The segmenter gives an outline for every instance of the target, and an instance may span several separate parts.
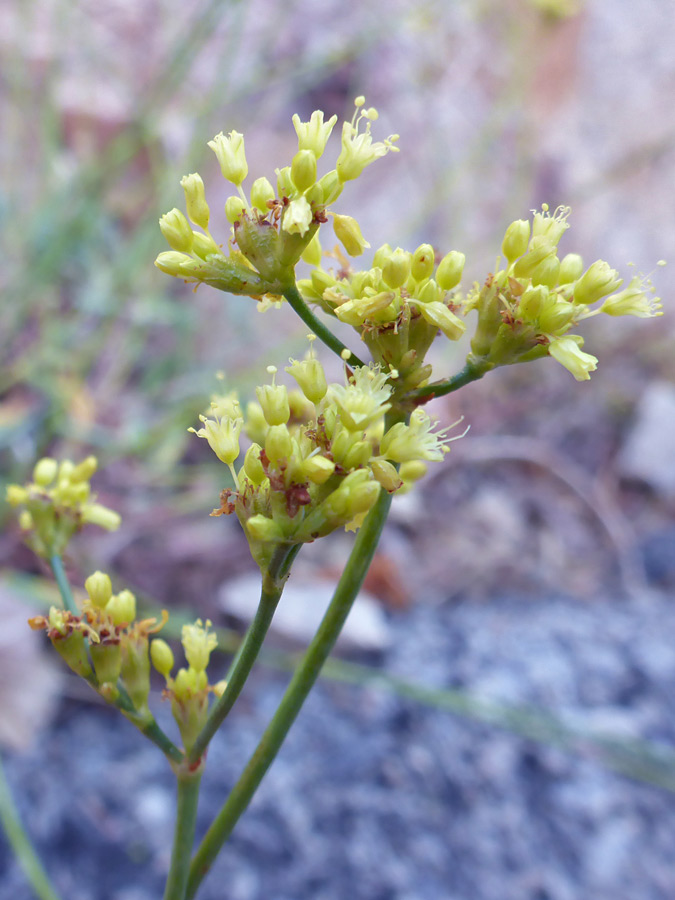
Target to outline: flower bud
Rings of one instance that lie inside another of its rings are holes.
[[[193,624],[187,624],[182,627],[181,640],[187,661],[191,669],[200,672],[204,672],[208,665],[210,655],[217,645],[217,637],[210,629],[212,623],[208,618],[204,624],[200,618]]]
[[[126,588],[118,594],[111,597],[106,607],[106,613],[109,614],[114,625],[124,625],[132,623],[136,617],[136,599],[133,593]]]
[[[150,643],[150,654],[153,665],[157,671],[165,677],[169,676],[174,666],[174,655],[169,645],[163,639],[157,638]]]
[[[419,246],[412,255],[410,274],[415,281],[421,282],[430,277],[433,271],[435,263],[435,253],[433,247],[426,243]]]
[[[259,444],[253,443],[247,451],[244,460],[244,469],[245,473],[254,485],[259,485],[265,480],[266,476],[260,457],[262,450]]]
[[[210,212],[205,196],[205,192],[203,180],[199,174],[193,173],[182,178],[180,183],[184,190],[188,216],[193,223],[206,230],[208,228]]]
[[[285,385],[264,385],[256,387],[256,394],[266,420],[269,425],[285,425],[288,421],[290,417],[290,411],[287,390]]]
[[[29,491],[21,485],[15,484],[8,484],[6,487],[6,500],[9,505],[14,507],[23,504],[29,499],[30,495]]]
[[[532,271],[530,277],[533,285],[542,285],[553,288],[558,282],[558,278],[561,264],[559,259],[554,254],[543,259]]]
[[[322,249],[319,237],[319,231],[317,230],[312,239],[303,252],[301,256],[302,260],[311,266],[316,267],[320,266],[322,259]]]
[[[297,152],[292,161],[291,166],[291,178],[296,188],[303,193],[315,184],[317,172],[317,161],[316,157],[312,151],[307,149],[302,149]],[[323,197],[323,190],[320,195]]]
[[[292,441],[287,427],[284,423],[270,426],[265,439],[265,451],[269,460],[275,464],[290,459],[293,449]]]
[[[96,525],[109,531],[114,531],[118,529],[121,523],[121,516],[116,512],[98,503],[92,503],[84,506],[82,510],[82,518],[83,522]]]
[[[549,294],[549,302],[545,304],[539,315],[539,329],[542,333],[552,335],[567,327],[570,323],[575,312],[573,304]]]
[[[246,205],[240,197],[233,195],[228,198],[225,204],[225,212],[227,220],[232,224],[239,221],[246,209]]]
[[[100,571],[96,571],[85,580],[85,588],[93,605],[100,609],[105,608],[112,595],[112,586],[110,576]]]
[[[192,428],[187,429],[199,437],[205,438],[218,458],[227,465],[232,465],[239,455],[239,439],[244,419],[238,418],[209,419],[203,415],[199,417],[204,426],[197,430]]]
[[[291,360],[291,365],[284,370],[293,377],[307,399],[316,404],[322,400],[327,390],[327,383],[322,364],[318,359],[312,357],[302,361]]]
[[[370,466],[376,479],[383,488],[391,494],[402,486],[403,481],[396,468],[393,464],[382,458],[377,458],[371,461]]]
[[[270,211],[269,203],[275,199],[275,195],[273,186],[267,178],[263,176],[254,181],[250,191],[251,201],[252,205],[265,214]]]
[[[528,220],[521,219],[511,223],[506,230],[502,245],[502,252],[509,263],[512,263],[526,252],[530,236],[530,224]]]
[[[98,466],[98,462],[96,457],[91,455],[74,467],[70,473],[69,480],[73,483],[79,483],[88,482],[95,473]]]
[[[208,142],[208,146],[213,150],[219,162],[223,176],[237,186],[241,185],[248,173],[248,167],[245,155],[244,139],[243,134],[233,131],[226,137],[222,132],[215,136],[213,140]]]
[[[569,253],[561,260],[560,269],[558,276],[558,284],[562,285],[571,283],[579,279],[583,271],[583,261],[580,255],[573,253]]]
[[[177,277],[189,277],[182,267],[184,264],[192,262],[192,258],[182,253],[174,251],[166,251],[159,254],[156,259],[154,265],[164,273]]]
[[[357,221],[353,217],[344,215],[333,214],[333,225],[335,233],[349,255],[353,257],[361,255],[365,248],[369,248],[370,244],[364,239]]]
[[[273,520],[261,514],[257,514],[248,519],[246,523],[246,530],[249,538],[255,541],[266,542],[271,542],[283,540],[284,536],[283,532],[279,524]]]
[[[526,254],[518,259],[515,264],[513,270],[514,274],[519,278],[525,278],[530,277],[534,269],[545,259],[556,255],[556,249],[554,245],[544,237],[534,237],[530,242],[529,248]]]
[[[549,298],[549,292],[547,286],[540,285],[535,287],[531,287],[525,290],[521,296],[518,303],[518,315],[528,321],[532,322],[538,319],[545,307]]]
[[[443,292],[434,279],[428,279],[417,293],[417,299],[424,305],[440,302]]]
[[[188,221],[182,212],[176,208],[162,216],[159,221],[160,229],[167,242],[173,250],[185,253],[190,253],[192,246],[192,230]]]
[[[436,272],[436,280],[443,291],[449,291],[457,287],[462,277],[465,260],[465,254],[458,251],[450,251],[441,261]]]
[[[593,303],[611,293],[621,286],[623,282],[618,276],[618,272],[610,267],[608,263],[602,260],[596,260],[575,283],[573,299],[575,303],[587,305]]]
[[[275,171],[277,178],[277,195],[279,198],[288,197],[294,193],[294,187],[291,175],[291,166],[287,166],[280,169],[276,169]]]
[[[323,195],[322,201],[323,205],[328,205],[334,202],[341,195],[343,188],[343,184],[340,180],[336,171],[332,169],[316,183],[321,187]]]
[[[382,277],[386,285],[391,288],[395,289],[404,285],[408,278],[411,268],[411,254],[401,248],[397,248],[382,265]]]
[[[323,484],[331,477],[335,470],[336,463],[324,456],[317,454],[304,460],[302,464],[302,475],[314,484]]]
[[[206,260],[208,255],[216,254],[220,252],[220,249],[213,239],[209,236],[195,231],[193,234],[193,243],[192,252],[194,253],[202,259]]]
[[[590,372],[597,368],[597,358],[581,350],[582,339],[571,335],[557,338],[550,343],[548,347],[549,354],[572,373],[576,381],[590,380]]]
[[[33,471],[33,480],[39,487],[46,487],[52,483],[56,477],[58,470],[58,462],[54,459],[46,457],[39,460]]]

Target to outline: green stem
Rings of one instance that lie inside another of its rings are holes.
[[[364,366],[365,364],[348,348],[317,318],[304,301],[299,293],[294,283],[283,287],[283,295],[293,309],[302,320],[325,345],[343,359],[342,354],[346,350],[350,355],[345,361],[351,366]]]
[[[135,726],[166,755],[171,762],[180,765],[185,761],[185,755],[170,739],[157,723],[153,716],[148,711],[144,714],[137,711],[128,693],[120,681],[118,685],[118,694],[114,703]]]
[[[177,777],[177,812],[170,868],[165,889],[164,900],[184,900],[190,866],[190,859],[194,840],[201,773],[178,772]]]
[[[410,401],[415,406],[425,403],[436,397],[447,395],[470,383],[479,379],[492,368],[467,362],[463,369],[449,380],[432,383],[409,392],[404,397],[405,402]]]
[[[392,496],[383,490],[375,505],[368,515],[357,536],[353,549],[319,629],[311,642],[257,748],[196,852],[192,862],[185,900],[190,900],[240,817],[247,807],[266,772],[276,756],[288,732],[315,682],[339,635],[370,565],[391,504]]]
[[[188,761],[193,764],[200,760],[210,741],[230,711],[239,696],[262,646],[280,598],[293,560],[301,546],[284,544],[278,547],[263,581],[259,605],[254,619],[236,655],[227,677],[227,685],[224,692],[212,708],[207,721],[188,754]]]
[[[39,900],[61,900],[52,885],[21,822],[5,776],[3,767],[0,762],[0,819],[9,843],[16,857],[35,893]]]
[[[62,557],[58,554],[54,554],[49,561],[51,568],[59,589],[64,607],[69,611],[75,615],[79,615],[80,612],[77,607],[74,598],[64,567]]]

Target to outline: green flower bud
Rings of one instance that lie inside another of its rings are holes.
[[[85,588],[90,599],[93,605],[100,609],[104,609],[112,595],[112,586],[110,576],[100,571],[96,571],[85,580]]]
[[[88,457],[73,468],[69,476],[70,483],[79,483],[88,482],[95,473],[98,466],[98,462],[96,457],[92,455]]]
[[[192,251],[202,259],[206,260],[208,255],[216,254],[220,252],[220,249],[213,239],[209,236],[195,231],[193,234],[193,244]]]
[[[562,285],[571,283],[579,279],[583,271],[583,261],[581,256],[574,253],[570,253],[563,257],[561,261],[558,277],[558,284]]]
[[[192,246],[192,230],[188,221],[182,212],[175,208],[160,218],[159,223],[162,234],[172,249],[184,253],[190,253]]]
[[[193,223],[206,230],[208,228],[210,213],[206,200],[203,180],[199,174],[193,173],[182,178],[180,183],[184,190],[188,216]]]
[[[321,187],[323,196],[322,199],[322,204],[326,206],[334,202],[340,195],[343,189],[343,185],[338,176],[336,170],[331,170],[316,183]]]
[[[136,617],[136,599],[133,593],[126,588],[118,594],[111,597],[106,607],[106,611],[111,617],[113,624],[118,625],[127,625],[133,622]]]
[[[266,542],[272,542],[284,540],[284,534],[279,524],[273,520],[260,514],[257,514],[248,519],[246,523],[246,530],[250,539],[255,541]]]
[[[157,671],[165,677],[169,676],[174,666],[174,655],[169,645],[162,639],[157,638],[152,641],[150,645],[150,654],[153,665]]]
[[[323,456],[317,454],[304,460],[301,467],[303,476],[314,484],[323,484],[331,477],[335,470],[335,462]]]
[[[516,262],[514,266],[513,271],[516,276],[525,278],[530,277],[534,269],[545,259],[556,255],[556,248],[546,237],[533,237],[530,243],[529,249],[525,255],[520,257]]]
[[[243,134],[233,131],[226,137],[221,131],[213,140],[208,142],[208,146],[213,150],[217,157],[224,177],[237,186],[241,185],[248,173],[248,167],[245,155],[244,139]]]
[[[286,372],[294,378],[307,399],[316,404],[322,400],[327,390],[327,383],[322,364],[318,359],[312,357],[302,361],[291,360],[291,365],[285,368]]]
[[[559,273],[561,264],[556,255],[545,257],[532,271],[530,276],[533,285],[543,285],[549,287],[554,287],[558,282]]]
[[[412,255],[410,273],[413,279],[417,282],[421,282],[428,278],[432,275],[435,263],[435,253],[433,247],[426,243],[419,246]]]
[[[526,252],[530,237],[530,221],[521,219],[513,222],[507,228],[502,245],[502,253],[509,263],[512,263]]]
[[[277,195],[279,198],[286,197],[290,197],[294,192],[294,187],[291,175],[291,166],[287,166],[280,169],[276,169],[275,171],[277,178]]]
[[[401,248],[397,248],[384,263],[382,267],[382,277],[386,285],[391,288],[395,289],[404,285],[408,278],[411,270],[411,254]]]
[[[265,439],[265,451],[269,460],[274,464],[278,464],[291,458],[293,450],[293,445],[291,437],[286,424],[271,425]]]
[[[549,295],[549,301],[544,307],[539,315],[539,330],[545,334],[553,335],[566,328],[570,324],[575,312],[573,304],[561,299],[556,299],[554,295]]]
[[[428,322],[441,330],[445,336],[452,340],[459,340],[466,330],[466,324],[460,319],[441,302],[431,302],[429,303],[420,303],[419,309],[424,319]]]
[[[574,286],[574,295],[573,299],[575,303],[587,305],[591,304],[613,292],[624,282],[618,276],[618,272],[610,267],[605,261],[596,260],[576,282]]]
[[[521,295],[518,305],[518,315],[529,322],[537,321],[549,300],[549,291],[547,287],[543,285],[529,288]]]
[[[116,512],[98,503],[85,504],[81,512],[83,522],[97,525],[102,528],[109,531],[114,531],[118,529],[121,523],[121,516]]]
[[[319,231],[317,231],[308,245],[301,255],[302,260],[311,266],[316,267],[320,266],[322,259],[322,249],[319,237]]]
[[[457,287],[462,277],[465,261],[465,255],[458,251],[451,251],[443,257],[436,272],[436,281],[443,291],[449,291]]]
[[[156,259],[154,265],[164,273],[177,277],[188,277],[182,267],[184,264],[193,262],[191,257],[179,252],[173,251],[167,251],[159,254]]]
[[[301,150],[297,152],[292,161],[291,168],[291,178],[296,188],[303,193],[315,184],[317,172],[317,161],[316,157],[312,151],[307,149]],[[323,190],[321,190],[321,197],[323,197]]]
[[[268,424],[272,426],[279,425],[285,425],[288,421],[290,417],[290,412],[287,389],[284,385],[264,385],[256,387],[256,394],[266,420]]]
[[[375,478],[384,489],[390,493],[392,493],[397,490],[403,485],[403,481],[396,468],[393,464],[382,458],[376,458],[371,461],[370,466]]]
[[[320,296],[328,289],[333,287],[338,283],[334,276],[323,270],[315,269],[310,274],[311,284]]]
[[[252,205],[264,213],[268,213],[270,209],[269,203],[275,199],[275,195],[273,186],[267,178],[263,176],[254,181],[250,193]]]
[[[349,255],[353,257],[361,255],[365,249],[371,245],[364,239],[357,221],[353,217],[343,215],[333,214],[333,225],[335,233]]]
[[[6,500],[9,505],[15,507],[27,502],[30,496],[29,491],[23,486],[16,484],[8,484],[6,487]]]
[[[228,198],[225,204],[225,212],[227,220],[233,225],[240,220],[247,207],[243,200],[238,196],[233,195]]]
[[[247,451],[244,460],[244,471],[254,485],[259,485],[264,481],[266,477],[264,469],[262,465],[260,457],[262,450],[261,446],[254,442]]]
[[[417,294],[417,299],[424,305],[436,303],[439,303],[444,293],[434,279],[429,279],[421,288]]]
[[[33,481],[41,487],[47,487],[55,480],[58,470],[58,462],[54,459],[46,457],[39,460],[33,471]]]
[[[373,262],[373,268],[377,268],[382,269],[386,261],[391,255],[393,251],[390,245],[385,243],[378,248],[374,255]],[[412,264],[412,258],[411,260],[411,266]]]

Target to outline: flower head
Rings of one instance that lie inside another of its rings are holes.
[[[298,137],[299,150],[310,150],[318,160],[323,153],[328,139],[337,120],[337,115],[332,116],[325,124],[323,111],[317,110],[312,113],[309,122],[303,123],[297,113],[291,118]]]
[[[248,167],[245,154],[244,136],[237,131],[232,131],[227,137],[222,132],[215,136],[213,140],[208,142],[208,146],[213,150],[220,164],[222,173],[225,178],[237,186],[241,185],[248,173]]]
[[[389,152],[399,150],[393,145],[398,139],[398,135],[391,135],[385,141],[373,143],[371,132],[371,125],[378,117],[377,109],[372,108],[365,110],[361,108],[365,101],[363,97],[358,97],[355,102],[356,110],[352,121],[343,123],[342,136],[342,149],[336,164],[336,170],[339,178],[343,182],[359,177],[365,168],[377,159],[384,156]],[[365,131],[360,132],[360,127],[362,120],[366,121]]]

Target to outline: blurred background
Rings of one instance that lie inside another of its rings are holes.
[[[536,0],[366,3],[252,0],[227,2],[10,0],[0,8],[0,224],[3,252],[0,316],[0,484],[27,479],[38,456],[100,457],[99,500],[122,512],[124,526],[113,536],[84,532],[72,545],[67,563],[74,585],[100,567],[152,606],[191,611],[239,629],[255,605],[256,577],[236,521],[208,518],[223,485],[223,469],[204,444],[187,433],[214,390],[236,388],[245,398],[270,365],[304,353],[306,328],[286,308],[259,314],[255,302],[169,279],[151,265],[163,245],[157,217],[184,202],[179,177],[198,170],[205,179],[215,237],[227,238],[223,204],[229,192],[207,143],[218,131],[243,131],[252,179],[290,162],[297,145],[290,115],[318,109],[349,119],[357,93],[379,109],[376,138],[399,132],[401,146],[345,189],[335,211],[356,215],[373,250],[385,241],[412,250],[423,241],[466,253],[465,285],[492,271],[506,225],[544,203],[573,207],[561,250],[607,260],[624,275],[653,272],[666,314],[658,320],[593,320],[583,333],[601,364],[589,383],[578,384],[552,360],[500,370],[433,406],[447,423],[464,416],[472,431],[416,492],[399,500],[342,650],[344,681],[319,689],[202,896],[238,899],[478,900],[667,897],[675,892],[669,833],[673,829],[675,628],[675,366],[670,301],[675,285],[675,21],[671,0]],[[160,894],[171,829],[171,781],[156,753],[62,672],[23,623],[54,594],[45,569],[22,544],[10,509],[2,506],[0,541],[0,735],[17,803],[60,891],[70,898],[138,900]],[[350,545],[338,535],[302,552],[273,640],[278,667],[308,641]],[[203,826],[245,762],[288,677],[263,666],[212,756],[219,760],[203,813]],[[30,897],[20,870],[2,844],[0,898]],[[439,342],[434,372],[450,375],[461,369],[468,344]],[[437,689],[405,698],[402,683]],[[523,704],[542,713],[512,714]]]

